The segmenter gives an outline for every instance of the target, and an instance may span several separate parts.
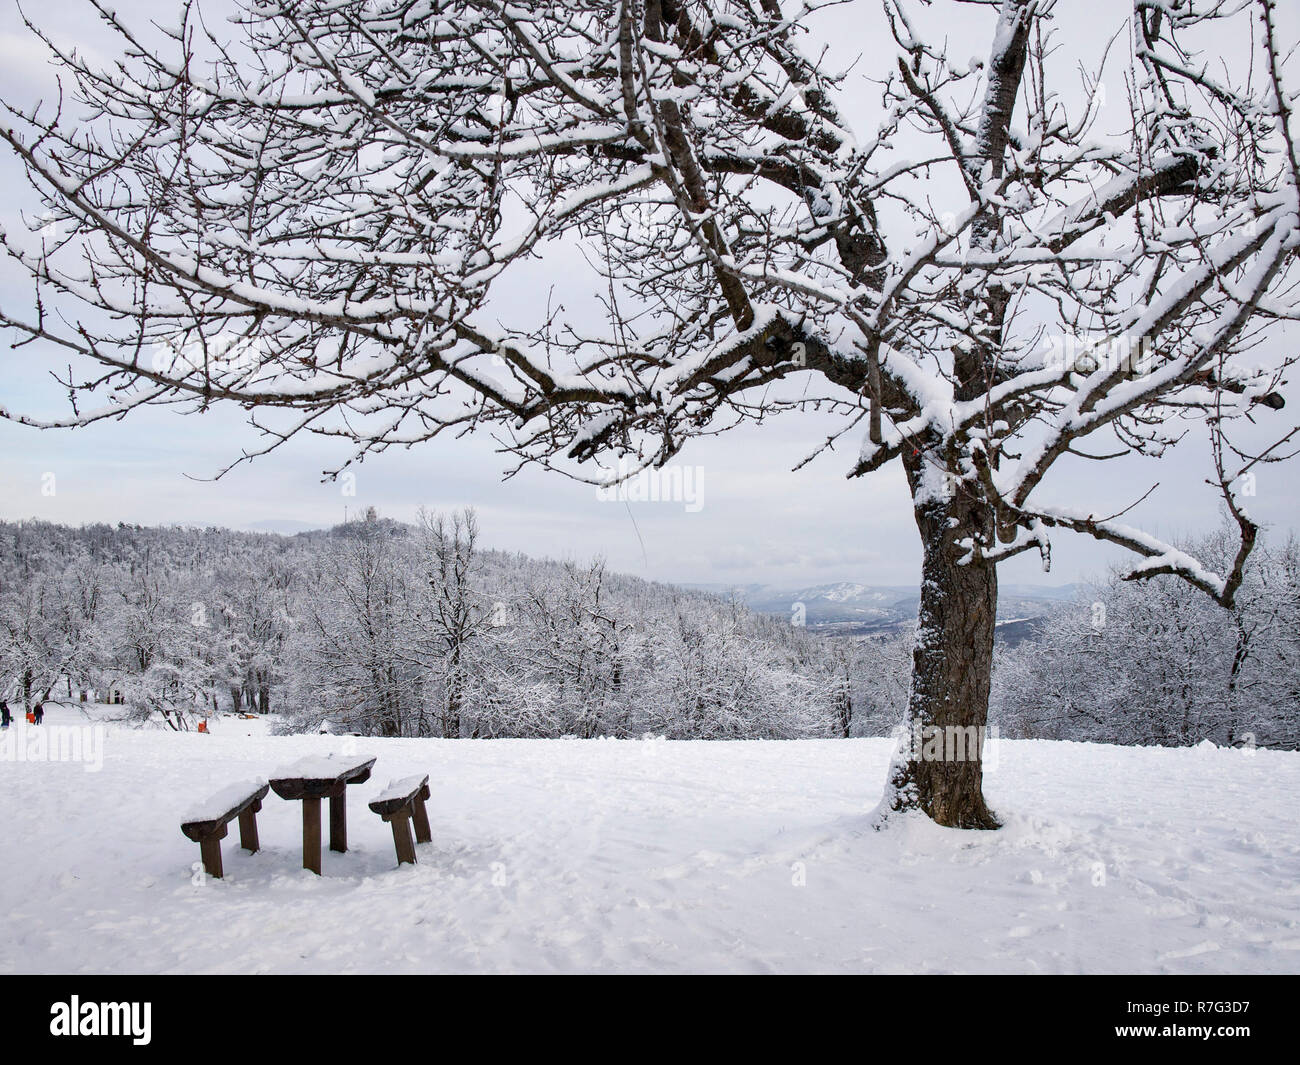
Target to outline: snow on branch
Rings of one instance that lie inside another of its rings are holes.
[[[864,434],[848,472],[859,477],[899,458],[917,474],[917,507],[941,504],[933,486],[953,483],[997,533],[971,550],[988,561],[1044,544],[1050,516],[1029,502],[1064,454],[1164,453],[1192,418],[1217,428],[1280,410],[1292,355],[1267,346],[1274,324],[1296,317],[1300,195],[1285,42],[1267,2],[1134,5],[1133,49],[1105,47],[1079,84],[1044,0],[883,4],[882,41],[858,66],[880,89],[858,130],[840,102],[853,87],[817,41],[819,3],[611,0],[515,5],[489,0],[246,0],[225,38],[185,5],[176,24],[144,32],[102,7],[121,60],[100,65],[31,25],[62,73],[68,99],[0,101],[0,138],[26,169],[43,213],[1,240],[30,287],[0,306],[0,326],[31,354],[59,352],[58,388],[70,411],[0,409],[1,416],[39,426],[83,425],[154,404],[240,403],[272,449],[301,431],[344,440],[353,458],[486,426],[515,459],[598,480],[589,463],[662,464],[697,436],[778,413],[817,410],[844,416],[817,455],[850,430]],[[1141,572],[1178,571],[1222,598],[1230,591],[1166,552],[1102,523],[1144,556]],[[949,13],[985,18],[987,47],[974,59],[949,55]],[[1209,64],[1194,42],[1235,34],[1257,47],[1261,65]],[[556,292],[543,313],[518,295],[555,261]],[[1103,81],[1128,87],[1128,106],[1104,111],[1094,94]]]

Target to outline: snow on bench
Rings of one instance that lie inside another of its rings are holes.
[[[254,793],[259,793],[263,797],[268,786],[265,779],[255,778],[227,785],[204,801],[193,805],[183,818],[185,824],[192,824],[215,821],[220,819],[229,812],[244,803]]]
[[[392,781],[380,795],[369,803],[369,807],[391,826],[399,865],[405,863],[417,863],[414,842],[431,843],[431,833],[425,802],[430,796],[427,774],[422,776],[412,776]],[[411,838],[411,820],[415,823],[415,842]]]
[[[181,827],[183,834],[192,841],[200,844],[202,861],[207,874],[216,878],[224,877],[220,841],[227,836],[227,825],[237,817],[239,821],[241,846],[253,854],[259,849],[256,815],[269,789],[268,783],[260,778],[228,785],[191,809],[184,817]]]
[[[370,808],[378,813],[386,813],[410,801],[414,792],[427,786],[428,774],[421,776],[417,775],[391,781],[381,794],[369,803]]]

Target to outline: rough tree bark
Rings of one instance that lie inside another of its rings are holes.
[[[461,669],[461,645],[457,640],[451,648],[447,678],[446,701],[446,710],[442,722],[443,738],[460,738],[461,732],[462,691],[463,681]]]
[[[903,737],[894,760],[882,809],[887,813],[919,810],[946,827],[993,829],[1000,824],[987,805],[982,794],[983,747],[990,694],[998,584],[995,564],[970,558],[969,543],[993,532],[987,503],[960,491],[931,488],[927,483],[939,480],[924,454],[905,459],[904,464],[916,503],[915,516],[923,546],[922,579],[916,643]]]

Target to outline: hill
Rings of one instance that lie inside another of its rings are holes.
[[[25,706],[52,693],[120,700],[144,720],[160,717],[181,731],[216,711],[283,712],[283,728],[315,731],[324,726],[384,736],[496,737],[637,736],[648,731],[678,739],[792,738],[886,732],[902,715],[905,659],[893,645],[848,646],[720,596],[607,572],[602,563],[551,560],[480,549],[471,519],[465,513],[412,527],[371,514],[355,522],[287,536],[206,528],[89,525],[79,529],[39,522],[0,523],[0,686]]]

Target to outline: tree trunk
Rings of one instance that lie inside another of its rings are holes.
[[[461,731],[462,694],[463,680],[461,672],[461,650],[458,642],[451,650],[446,690],[446,712],[442,722],[444,738],[459,738]]]
[[[853,713],[851,679],[846,671],[842,685],[837,691],[835,697],[836,725],[839,736],[846,739],[850,738]]]
[[[923,545],[922,581],[917,634],[904,734],[891,767],[882,813],[922,810],[940,826],[981,829],[998,828],[999,822],[986,805],[982,792],[982,755],[990,692],[997,596],[996,565],[977,561],[961,564],[968,552],[960,542],[992,535],[987,506],[967,493],[965,485],[944,491],[941,474],[920,457],[905,463],[916,503],[915,514]]]

